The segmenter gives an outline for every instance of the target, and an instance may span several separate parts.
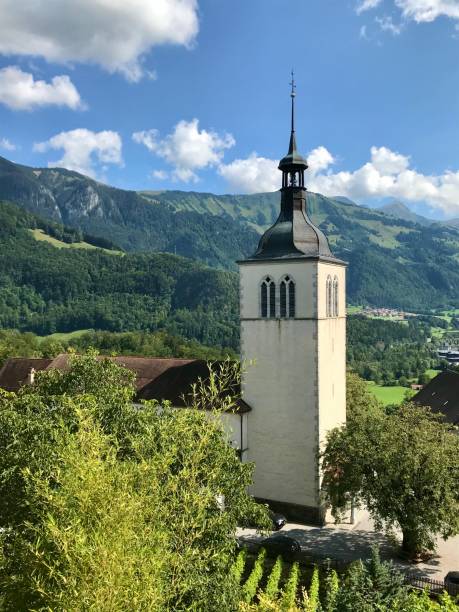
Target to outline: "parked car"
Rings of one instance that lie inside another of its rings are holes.
[[[261,546],[266,549],[268,556],[276,557],[279,555],[286,559],[290,559],[302,551],[299,542],[294,538],[283,534],[281,535],[274,535],[267,538],[261,542]]]
[[[287,520],[285,516],[281,514],[275,514],[272,516],[273,528],[276,532],[280,530],[286,525],[287,521]]]

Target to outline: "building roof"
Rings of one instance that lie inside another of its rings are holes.
[[[271,260],[276,259],[317,259],[345,265],[342,261],[334,257],[329,246],[328,240],[321,230],[314,225],[307,212],[307,189],[287,187],[281,190],[281,212],[274,225],[267,230],[260,239],[257,251],[245,261]]]
[[[295,133],[294,114],[295,85],[292,72],[292,88],[291,95],[292,101],[291,132],[288,153],[281,160],[278,167],[282,172],[281,205],[280,214],[273,226],[266,231],[261,238],[256,252],[244,261],[253,262],[261,260],[306,259],[322,260],[337,264],[344,265],[346,263],[334,257],[326,237],[320,229],[314,225],[308,214],[307,192],[304,182],[304,172],[308,167],[306,159],[298,152]]]
[[[21,386],[27,383],[29,375],[32,369],[38,371],[46,369],[53,360],[51,359],[33,358],[9,358],[0,370],[0,387],[8,391],[16,392]]]
[[[446,421],[459,426],[459,373],[451,370],[445,370],[433,379],[418,393],[413,397],[413,401],[420,405],[431,407],[432,412],[444,414]]]
[[[192,390],[192,386],[200,377],[204,382],[209,376],[209,370],[207,362],[203,360],[153,358],[146,357],[119,356],[108,358],[135,373],[136,400],[166,400],[176,407],[185,407],[185,400]],[[42,359],[12,358],[8,359],[0,371],[0,388],[10,391],[16,391],[22,386],[27,383],[29,374],[33,367],[36,371],[56,368],[65,371],[69,366],[69,354],[62,354],[53,359]],[[244,400],[238,399],[238,413],[245,413],[251,409]],[[240,387],[230,390],[236,395],[240,395]]]

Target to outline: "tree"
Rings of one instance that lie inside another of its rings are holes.
[[[378,528],[400,527],[403,535],[402,550],[406,556],[415,557],[427,550],[434,550],[435,536],[449,537],[459,533],[459,437],[450,431],[450,427],[427,409],[407,402],[393,415],[377,409],[365,410],[365,391],[363,380],[360,384],[354,379],[355,388],[352,392],[359,397],[363,404],[352,406],[348,413],[347,424],[330,432],[322,455],[324,500],[331,506],[335,518],[339,518],[352,498],[358,504],[365,505]]]
[[[102,610],[135,609],[181,610],[196,609],[235,609],[239,592],[231,569],[236,549],[235,529],[246,520],[268,526],[265,508],[255,503],[245,490],[251,481],[252,466],[240,462],[221,427],[220,411],[234,404],[226,386],[231,384],[234,367],[229,363],[218,372],[211,371],[209,384],[199,382],[188,409],[175,410],[151,401],[140,407],[133,405],[134,390],[132,373],[107,360],[91,355],[71,358],[70,369],[37,374],[36,385],[23,388],[17,395],[3,392],[0,397],[0,519],[3,559],[0,563],[0,589],[5,610],[42,609]],[[213,413],[198,409],[212,403]]]

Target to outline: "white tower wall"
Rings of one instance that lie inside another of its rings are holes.
[[[327,431],[345,421],[345,266],[299,257],[290,260],[250,261],[240,263],[241,355],[247,369],[243,377],[244,400],[253,408],[248,417],[247,460],[255,462],[253,496],[268,501],[273,508],[285,512],[290,518],[307,522],[321,523],[325,519],[319,498],[320,480],[318,451]],[[260,284],[267,275],[274,280],[278,290],[280,279],[286,274],[296,282],[296,311],[294,319],[261,318]],[[327,316],[326,287],[328,276],[339,281],[339,317]]]

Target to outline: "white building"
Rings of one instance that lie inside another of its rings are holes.
[[[294,87],[292,83],[292,120],[289,152],[278,164],[282,173],[281,208],[277,222],[265,232],[254,255],[240,262],[241,359],[246,365],[242,388],[244,400],[251,408],[248,418],[247,450],[243,454],[243,460],[255,462],[253,495],[298,522],[324,524],[325,512],[320,500],[320,471],[318,453],[328,431],[346,421],[346,332],[345,263],[334,257],[325,236],[312,222],[308,215],[308,197],[303,178],[308,162],[297,152],[294,122]]]

